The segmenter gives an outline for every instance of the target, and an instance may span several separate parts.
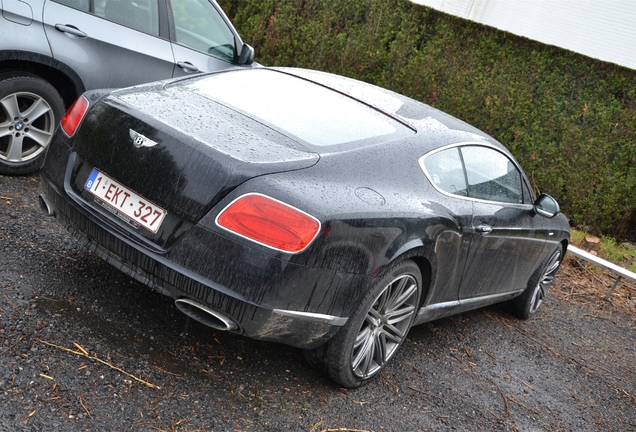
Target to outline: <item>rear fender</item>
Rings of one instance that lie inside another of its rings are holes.
[[[70,106],[77,97],[85,91],[85,87],[82,80],[76,72],[67,65],[46,55],[29,52],[13,50],[8,50],[4,51],[0,51],[0,72],[5,71],[16,71],[29,72],[39,76],[53,85],[62,97],[66,106]]]
[[[404,260],[409,259],[415,262],[419,267],[422,277],[422,293],[420,297],[420,305],[425,304],[427,298],[430,291],[430,287],[434,284],[438,266],[438,261],[434,251],[430,245],[425,245],[421,239],[412,239],[400,247],[390,258],[390,263],[400,260]]]

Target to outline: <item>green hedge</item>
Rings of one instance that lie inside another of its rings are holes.
[[[256,60],[265,65],[304,67],[336,73],[379,85],[427,103],[452,114],[489,133],[508,147],[524,167],[537,191],[549,193],[558,199],[573,224],[622,239],[636,239],[636,72],[441,13],[403,0],[233,0],[220,2],[244,39],[256,48]]]

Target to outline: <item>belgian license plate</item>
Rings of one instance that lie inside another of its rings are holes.
[[[133,226],[142,226],[155,234],[161,225],[167,213],[167,211],[158,206],[102,173],[98,169],[93,169],[86,182],[84,188],[89,192],[98,198],[97,202],[120,218]]]

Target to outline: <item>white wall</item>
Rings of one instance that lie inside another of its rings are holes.
[[[411,0],[417,3],[457,16],[468,19],[544,43],[564,48],[584,55],[630,68],[636,70],[636,0]]]

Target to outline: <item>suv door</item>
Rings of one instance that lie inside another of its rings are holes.
[[[55,59],[66,64],[76,71],[83,81],[86,89],[122,87],[173,77],[174,59],[170,42],[167,39],[167,20],[163,1],[154,0],[49,0],[45,4],[43,20],[47,37]]]
[[[238,47],[242,49],[242,43],[224,15],[210,0],[169,0],[169,14],[172,23],[171,30],[172,47],[176,63],[174,77],[191,73],[221,70],[233,67],[237,62]]]

